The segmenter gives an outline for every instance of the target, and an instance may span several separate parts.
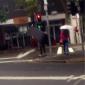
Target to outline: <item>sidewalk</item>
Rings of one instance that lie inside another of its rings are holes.
[[[32,59],[36,61],[37,62],[60,62],[58,63],[62,62],[66,63],[71,62],[85,62],[85,57],[83,55],[81,48],[80,47],[82,46],[73,46],[71,47],[76,50],[75,51],[74,53],[70,53],[69,55],[58,55],[56,54],[57,52],[58,47],[53,47],[52,50],[53,54],[52,52],[52,56],[49,56],[49,50],[47,47],[47,56],[41,57],[37,56],[39,55],[39,53],[38,49],[37,49],[31,53],[29,55],[28,51],[31,50],[32,50],[32,48],[28,49],[28,48],[23,49],[19,49],[6,51],[1,52],[0,50],[0,59],[5,58],[16,59],[14,58],[19,59],[26,59],[24,60]],[[21,55],[23,55],[21,54],[25,55],[23,58],[23,56],[19,58],[16,57],[19,57]]]
[[[74,49],[74,53],[69,53],[69,55],[63,55],[65,54],[58,55],[54,55],[53,53],[53,57],[49,57],[49,56],[45,58],[43,58],[43,61],[46,62],[51,62],[49,61],[54,62],[62,62],[67,63],[80,62],[84,62],[85,64],[85,55],[83,55],[82,48],[82,46],[81,45],[75,46],[77,45],[73,45],[69,47],[72,47]],[[59,48],[56,48],[56,52],[57,50]],[[55,54],[56,54],[56,53],[55,52]]]
[[[45,62],[57,62],[70,63],[74,63],[81,62],[85,62],[85,58],[81,52],[76,52],[78,53],[75,53],[67,55],[61,55],[50,57],[48,56],[44,58],[43,57],[41,63],[42,61]]]

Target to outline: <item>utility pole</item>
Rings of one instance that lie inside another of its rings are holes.
[[[79,4],[80,10],[79,9],[80,17],[80,23],[81,31],[82,43],[82,48],[83,54],[85,57],[85,53],[84,50],[85,52],[84,45],[84,3],[85,1],[83,0],[79,0]]]
[[[44,0],[44,8],[46,16],[47,27],[48,35],[49,44],[49,48],[50,58],[52,55],[52,50],[51,45],[50,32],[50,27],[48,17],[48,6],[47,8],[48,4],[47,0]]]

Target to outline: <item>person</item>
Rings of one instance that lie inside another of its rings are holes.
[[[48,43],[47,40],[47,33],[43,31],[42,32],[43,34],[40,40],[39,41],[40,52],[40,56],[46,56],[46,44]]]
[[[33,25],[30,30],[30,34],[38,41],[38,45],[40,52],[39,56],[43,56],[44,55],[45,57],[46,53],[46,48],[45,47],[47,43],[47,33],[46,32],[42,30],[37,30]]]
[[[69,34],[69,29],[73,27],[72,26],[67,24],[65,21],[61,23],[63,24],[60,26],[61,31],[60,34],[60,43],[64,44],[63,45],[64,54],[68,54],[69,52],[69,46],[68,48],[69,44],[70,37]]]
[[[69,34],[68,30],[64,30],[64,31],[63,34],[64,32],[63,38],[63,40],[64,52],[66,54],[70,53],[69,52],[68,48],[69,44]]]
[[[68,49],[69,39],[69,31],[67,29],[63,29],[61,32],[60,37],[60,43],[64,45],[63,46],[64,54],[68,54],[69,53]]]

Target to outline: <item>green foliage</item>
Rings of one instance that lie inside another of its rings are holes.
[[[27,8],[28,11],[30,16],[34,14],[35,11],[36,13],[37,9],[37,0],[26,0],[26,4]]]
[[[16,0],[16,6],[20,7],[21,6],[25,6],[25,0]]]
[[[0,9],[0,22],[5,22],[7,20],[7,16],[5,11],[2,9]]]
[[[24,9],[28,12],[28,16],[32,16],[34,13],[35,12],[37,11],[37,1],[39,0],[16,0],[16,4],[19,6],[24,6]]]

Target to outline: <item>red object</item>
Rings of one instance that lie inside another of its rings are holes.
[[[60,35],[60,44],[64,43],[63,42],[63,32],[61,30]]]
[[[76,32],[78,32],[78,30],[76,26],[74,30]]]
[[[64,39],[65,40],[69,40],[69,35],[62,31],[61,30],[60,37],[60,44],[63,44]]]
[[[37,15],[37,18],[40,19],[42,17],[39,15]]]
[[[33,38],[31,42],[32,46],[32,47],[36,47],[37,45],[37,40]]]
[[[57,45],[56,44],[56,40],[54,38],[53,40],[53,46]]]
[[[36,19],[37,21],[41,21],[41,14],[36,14]]]

